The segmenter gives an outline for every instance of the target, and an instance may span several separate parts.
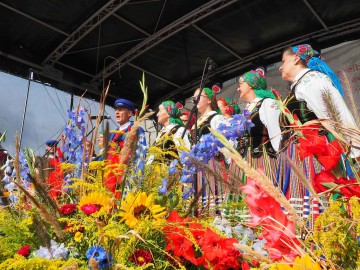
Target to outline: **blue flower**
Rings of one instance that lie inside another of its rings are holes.
[[[173,175],[176,171],[176,167],[178,163],[178,160],[176,159],[174,159],[170,164],[168,169],[169,175]]]
[[[187,200],[189,197],[195,193],[195,191],[191,186],[189,189],[183,192],[182,200],[183,198],[183,200]]]
[[[190,171],[186,169],[183,169],[182,172],[183,173],[181,177],[180,176],[180,181],[183,183],[193,183],[195,179],[194,176],[194,174]]]
[[[86,256],[88,260],[91,258],[92,258],[98,262],[98,265],[100,269],[106,269],[110,266],[109,265],[113,263],[112,257],[109,253],[108,255],[106,251],[103,247],[99,246],[94,246],[90,247],[86,254]]]
[[[168,192],[167,187],[168,182],[166,178],[163,178],[162,181],[162,185],[159,190],[159,194],[164,194],[165,196]]]

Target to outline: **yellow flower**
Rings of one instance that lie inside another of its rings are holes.
[[[89,163],[89,169],[92,170],[103,170],[105,167],[105,161],[93,161]]]
[[[140,220],[147,220],[151,218],[158,220],[163,218],[166,214],[165,207],[158,205],[153,204],[153,194],[147,195],[144,191],[136,194],[132,193],[129,193],[123,202],[122,200],[121,209],[123,212],[119,214],[124,222],[131,228],[135,228],[137,224]]]
[[[313,263],[309,254],[305,254],[307,255],[301,257],[296,257],[296,258],[292,265],[294,265],[292,267],[288,264],[284,263],[280,263],[276,264],[278,270],[321,270],[321,267],[319,262],[317,262]]]
[[[111,198],[104,194],[99,192],[92,192],[82,197],[81,198],[78,206],[81,211],[82,206],[87,205],[95,205],[100,208],[99,209],[96,213],[100,213],[99,214],[109,211],[111,206]]]
[[[80,242],[83,236],[83,233],[82,233],[78,231],[78,232],[75,233],[74,239],[76,242]]]
[[[76,164],[73,164],[65,162],[63,163],[61,163],[60,166],[61,169],[66,172],[70,172],[74,170],[76,168]]]

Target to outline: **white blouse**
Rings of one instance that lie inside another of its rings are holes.
[[[295,96],[298,101],[305,101],[307,105],[308,109],[312,110],[319,119],[329,119],[333,118],[329,115],[327,107],[323,99],[323,94],[327,92],[333,103],[336,107],[339,114],[340,119],[341,123],[345,126],[353,127],[359,130],[353,116],[340,93],[334,86],[330,78],[326,75],[320,72],[311,70],[313,71],[306,73],[310,69],[304,69],[296,75],[295,79],[292,83],[291,87],[293,87],[298,81],[301,78],[300,82],[296,85],[295,90]],[[360,157],[360,150],[353,149],[351,157]],[[353,144],[359,147],[360,145]]]
[[[261,121],[267,129],[271,144],[274,150],[278,152],[281,139],[281,131],[279,123],[279,119],[280,111],[277,104],[275,100],[268,98],[266,98],[262,103],[259,109],[259,117]],[[250,103],[248,103],[245,109],[248,109],[249,111],[253,111],[257,103],[263,99],[257,97]]]

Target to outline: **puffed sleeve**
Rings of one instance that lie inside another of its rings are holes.
[[[267,129],[270,140],[272,146],[275,151],[278,151],[281,139],[281,130],[279,124],[279,119],[280,111],[277,104],[275,100],[268,98],[263,101],[259,110],[259,114],[261,122],[264,124]]]

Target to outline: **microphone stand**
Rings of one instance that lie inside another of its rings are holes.
[[[203,91],[203,87],[208,78],[211,70],[212,72],[213,67],[210,62],[209,56],[206,60],[203,71],[202,77],[201,79],[199,88],[200,90],[196,98],[192,100],[193,106],[190,112],[189,118],[181,137],[183,139],[188,128],[190,124],[190,120],[194,115],[195,117],[194,129],[195,133],[195,138],[193,138],[194,142],[194,146],[197,142],[197,118],[198,114],[197,105],[199,102],[201,95]]]
[[[199,102],[201,95],[202,94],[204,85],[208,78],[210,73],[213,69],[212,61],[211,60],[209,56],[206,60],[204,67],[199,89],[201,89],[200,90],[196,98],[197,99],[193,99],[193,106],[190,113],[188,120],[188,121],[182,134],[181,138],[184,138],[186,132],[188,128],[190,123],[190,120],[194,114],[195,117],[194,130],[193,145],[197,144],[198,137],[197,134],[197,130],[198,126],[197,125],[197,121],[198,111],[197,106]],[[195,177],[194,185],[193,185],[195,192],[198,192],[198,188],[197,177]],[[194,216],[198,216],[197,209],[196,205],[194,211]]]

